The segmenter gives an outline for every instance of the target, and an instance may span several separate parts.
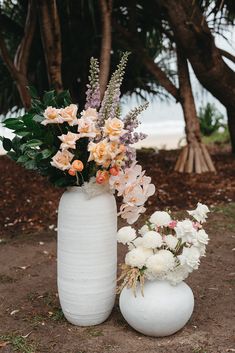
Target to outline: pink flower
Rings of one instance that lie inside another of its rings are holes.
[[[169,223],[168,227],[171,229],[174,229],[176,227],[177,223],[177,221],[173,220]]]

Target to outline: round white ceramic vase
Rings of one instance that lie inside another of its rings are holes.
[[[114,305],[116,284],[117,258],[116,231],[117,233],[117,215],[116,202],[113,195],[109,193],[104,193],[96,196],[89,199],[86,193],[80,187],[73,187],[64,192],[60,201],[58,215],[58,253],[57,264],[58,278],[57,278],[60,303],[65,316],[70,323],[81,326],[85,326],[96,325],[106,320],[110,314]]]
[[[144,285],[144,296],[142,296],[139,285],[137,287],[136,297],[134,295],[132,289],[127,289],[126,287],[122,290],[119,301],[121,313],[129,324],[131,326],[136,330],[148,336],[161,337],[173,334],[182,328],[189,320],[192,314],[194,306],[194,297],[191,289],[184,281],[174,286],[166,281],[157,281],[146,281]]]

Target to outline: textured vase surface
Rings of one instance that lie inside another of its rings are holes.
[[[121,313],[129,324],[131,326],[136,330],[146,335],[157,337],[167,336],[173,334],[182,328],[189,320],[192,314],[194,306],[194,297],[191,288],[184,282],[183,282],[173,287],[168,281],[146,281],[144,287],[144,298],[142,295],[139,286],[137,288],[137,295],[135,297],[131,289],[124,288],[121,293],[119,302]]]
[[[96,325],[106,320],[110,314],[114,305],[115,297],[117,262],[117,244],[116,240],[117,224],[117,215],[116,202],[112,194],[106,193],[88,199],[87,194],[78,187],[71,187],[62,196],[59,206],[58,217],[58,257],[57,262],[58,280],[57,278],[60,303],[64,314],[68,321],[75,325],[84,326]]]

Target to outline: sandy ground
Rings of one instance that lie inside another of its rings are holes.
[[[4,156],[0,158],[0,353],[110,353],[170,353],[220,353],[235,352],[234,316],[235,264],[234,258],[235,240],[235,160],[230,154],[220,150],[211,154],[217,169],[217,174],[192,175],[178,174],[173,171],[178,152],[172,151],[140,151],[137,157],[152,179],[158,191],[148,202],[148,214],[157,209],[169,208],[178,211],[194,207],[197,201],[208,203],[213,211],[208,222],[207,229],[211,240],[208,248],[207,257],[203,259],[199,271],[195,271],[187,281],[195,295],[195,309],[191,319],[183,329],[175,335],[164,338],[152,338],[143,336],[130,328],[123,318],[118,307],[118,298],[110,318],[102,325],[86,328],[76,327],[66,322],[60,309],[56,284],[56,233],[52,230],[56,223],[56,212],[60,196],[63,191],[53,187],[36,173],[25,170]],[[124,251],[123,247],[118,247],[119,263],[123,259]]]
[[[58,300],[56,282],[56,241],[55,232],[39,233],[25,236],[19,233],[17,238],[8,239],[0,244],[0,348],[1,353],[11,353],[15,351],[23,353],[112,353],[167,353],[171,352],[190,353],[223,353],[235,351],[234,320],[233,312],[235,283],[234,260],[235,237],[234,233],[235,221],[234,217],[235,209],[235,203],[225,207],[217,207],[210,217],[207,227],[211,240],[208,248],[207,257],[203,259],[200,270],[193,273],[187,282],[193,290],[195,297],[195,310],[188,324],[179,332],[174,335],[163,338],[156,338],[146,337],[136,332],[125,322],[118,308],[118,298],[110,318],[104,323],[98,326],[85,328],[73,326],[66,321],[62,315]],[[119,248],[119,263],[123,257],[123,248]]]

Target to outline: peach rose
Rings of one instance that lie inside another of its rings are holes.
[[[85,137],[89,137],[93,138],[96,137],[99,132],[96,127],[95,123],[93,119],[89,117],[82,117],[82,118],[78,120],[78,126],[79,138]]]
[[[88,109],[82,111],[81,113],[82,117],[87,118],[89,118],[93,120],[97,120],[98,118],[98,113],[96,109],[92,108],[88,108]]]
[[[53,156],[52,160],[51,165],[61,170],[67,170],[71,168],[71,164],[70,163],[74,156],[74,155],[67,150],[63,150],[65,151],[59,151]]]
[[[119,137],[123,135],[126,131],[125,129],[124,131],[124,124],[121,120],[117,118],[113,118],[113,119],[110,118],[105,121],[104,131],[104,135],[109,137],[111,141],[114,141],[119,139]]]
[[[50,106],[48,107],[47,107],[43,114],[45,119],[41,122],[42,125],[46,125],[51,123],[55,124],[56,123],[62,123],[63,121],[60,115],[60,109],[55,108],[55,107]]]
[[[64,108],[65,109],[60,109],[60,114],[63,120],[63,122],[67,122],[70,126],[73,126],[77,124],[78,123],[77,114],[78,106],[74,104],[70,104],[70,105]]]
[[[78,134],[77,134],[70,132],[66,133],[68,134],[64,134],[60,136],[57,137],[62,141],[60,148],[61,147],[62,151],[63,150],[70,148],[75,149],[76,147],[76,141],[77,141],[79,137]]]
[[[92,161],[93,160],[99,165],[105,165],[105,166],[109,165],[111,161],[110,158],[109,149],[109,145],[106,138],[103,140],[97,143],[90,142],[88,146],[88,150],[90,153],[90,155],[88,161]]]

